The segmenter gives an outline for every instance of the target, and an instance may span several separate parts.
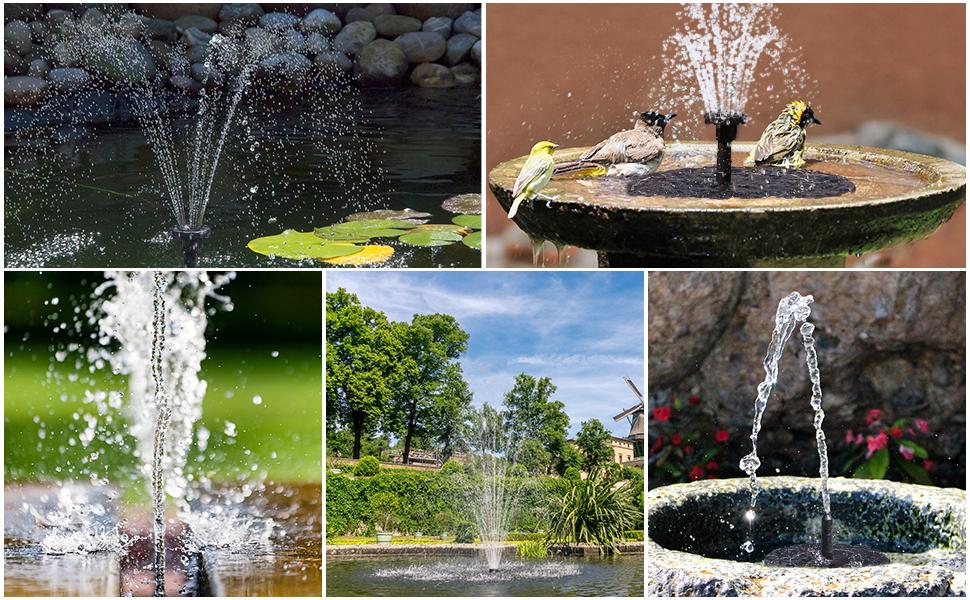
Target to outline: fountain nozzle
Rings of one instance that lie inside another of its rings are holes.
[[[718,184],[726,186],[730,184],[731,178],[731,144],[737,136],[738,125],[745,124],[748,118],[745,114],[733,112],[709,112],[704,115],[705,123],[715,125],[718,148],[717,152],[716,177]]]
[[[181,248],[183,256],[184,266],[188,268],[193,268],[197,266],[197,259],[204,239],[210,233],[210,229],[206,224],[197,229],[192,229],[177,225],[172,227],[171,232],[173,237],[181,243]]]
[[[833,522],[830,515],[824,515],[822,521],[822,528],[821,551],[823,557],[828,560],[833,560]]]

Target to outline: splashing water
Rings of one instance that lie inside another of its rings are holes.
[[[830,502],[827,485],[828,471],[827,449],[822,424],[823,418],[821,385],[813,334],[815,325],[807,322],[811,312],[810,305],[815,299],[810,295],[803,296],[795,291],[779,302],[775,320],[775,325],[764,362],[765,379],[758,387],[751,437],[753,450],[741,459],[739,467],[749,476],[750,508],[746,514],[750,533],[755,516],[754,508],[760,491],[756,473],[761,464],[757,452],[757,443],[763,415],[770,395],[778,376],[778,363],[783,353],[785,343],[789,340],[797,323],[802,323],[800,330],[812,387],[811,405],[814,410],[814,424],[820,462],[819,473],[821,482],[820,491],[825,516],[830,516]],[[749,538],[742,547],[748,554],[754,550],[753,543]]]
[[[490,572],[498,570],[501,564],[503,549],[501,544],[505,541],[510,517],[516,503],[519,489],[517,483],[513,482],[509,472],[511,465],[508,440],[503,413],[492,410],[487,404],[476,417],[470,443],[471,447],[469,468],[472,475],[472,488],[471,509]]]
[[[164,455],[165,435],[171,415],[162,374],[163,356],[165,349],[166,309],[165,301],[166,275],[158,271],[153,273],[154,284],[153,297],[153,326],[151,364],[155,406],[157,414],[153,439],[152,468],[153,536],[155,586],[154,595],[158,597],[165,597],[165,505],[164,474],[162,464]]]

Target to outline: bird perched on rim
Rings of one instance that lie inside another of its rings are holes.
[[[540,198],[548,200],[557,199],[540,193],[546,185],[552,176],[555,164],[552,154],[559,146],[549,141],[539,141],[533,147],[529,156],[516,179],[513,189],[513,201],[508,215],[510,219],[514,217],[522,201],[526,199]]]
[[[664,114],[653,111],[638,113],[633,129],[618,132],[590,149],[576,161],[556,165],[556,174],[574,174],[581,171],[585,175],[600,175],[604,174],[616,176],[646,175],[656,171],[663,157],[665,148],[664,131],[668,122],[675,117],[676,113]],[[595,171],[596,164],[607,168]],[[593,172],[583,172],[591,168]]]
[[[772,165],[793,168],[802,168],[805,164],[803,155],[806,136],[805,128],[811,123],[822,124],[814,115],[812,108],[802,101],[793,101],[787,105],[777,119],[767,126],[755,148],[750,152],[744,164],[748,166],[761,165]]]

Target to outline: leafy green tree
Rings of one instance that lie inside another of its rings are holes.
[[[335,292],[326,294],[327,314],[326,387],[327,421],[328,432],[345,427],[353,432],[352,457],[360,458],[362,436],[375,429],[388,415],[393,392],[402,374],[400,367],[401,343],[383,312],[361,305],[357,296],[341,288]]]
[[[612,436],[598,419],[592,419],[582,423],[580,431],[576,438],[576,444],[583,455],[583,467],[587,472],[611,462],[613,454],[610,444]]]
[[[457,360],[467,349],[468,334],[462,329],[456,319],[449,315],[437,313],[424,315],[415,315],[410,323],[395,323],[394,330],[402,349],[399,364],[403,375],[398,381],[393,412],[393,429],[404,441],[402,462],[408,465],[414,436],[427,434],[434,423],[434,418],[442,392],[450,381],[454,381],[453,369],[458,365]]]
[[[583,466],[583,455],[573,444],[565,444],[556,463],[556,470],[562,477],[569,468],[573,468],[577,471],[581,470]]]
[[[528,472],[534,475],[544,474],[552,463],[552,455],[548,452],[540,441],[536,439],[527,439],[521,444],[516,458],[518,463],[528,470]]]
[[[467,447],[463,433],[463,425],[466,414],[471,405],[473,394],[464,378],[460,364],[452,364],[448,369],[445,380],[434,402],[431,412],[431,433],[436,448],[440,451],[442,463],[446,462],[454,453],[462,451]]]
[[[564,403],[550,399],[557,389],[548,377],[537,378],[521,372],[516,378],[512,389],[504,395],[504,399],[507,415],[507,423],[510,434],[510,456],[517,457],[523,443],[529,439],[537,440],[551,456],[558,457],[565,446],[566,435],[569,419],[564,410]]]

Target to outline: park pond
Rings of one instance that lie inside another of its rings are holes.
[[[642,596],[644,591],[644,563],[642,555],[621,555],[605,557],[569,557],[510,561],[502,571],[490,574],[480,558],[411,557],[377,558],[327,558],[326,588],[328,596],[384,595],[401,596]]]
[[[399,90],[366,90],[346,92],[364,108],[357,112],[335,110],[306,127],[306,113],[297,105],[261,113],[258,104],[246,107],[245,132],[231,131],[214,182],[206,220],[211,229],[199,257],[199,266],[314,266],[320,263],[265,256],[246,248],[253,238],[278,234],[287,229],[308,231],[340,221],[352,213],[380,209],[412,209],[428,213],[431,223],[450,223],[455,214],[441,208],[447,198],[479,190],[480,106],[477,89],[461,88],[446,90],[408,88]],[[161,176],[149,140],[135,122],[121,124],[56,128],[45,139],[22,133],[5,136],[6,183],[5,187],[6,265],[11,267],[138,266],[182,265],[182,256],[170,232],[172,221]],[[394,247],[395,255],[386,265],[418,267],[439,266],[471,267],[480,265],[480,252],[460,243],[439,247],[419,247],[394,240],[380,242]],[[177,119],[175,130],[184,132],[192,125],[185,118]],[[365,157],[369,170],[350,166]],[[319,136],[337,136],[322,143]]]

